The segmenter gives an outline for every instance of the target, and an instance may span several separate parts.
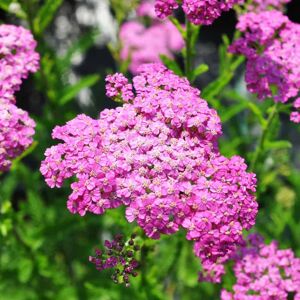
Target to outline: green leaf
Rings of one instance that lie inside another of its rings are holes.
[[[0,223],[0,234],[5,237],[6,237],[11,230],[12,230],[13,226],[13,224],[12,219],[7,217],[8,218],[3,219]]]
[[[257,118],[260,124],[263,128],[265,127],[267,122],[264,117],[263,114],[263,113],[255,103],[253,102],[248,101],[248,104],[247,102],[248,107]]]
[[[262,127],[266,126],[266,121],[264,117],[263,113],[259,107],[259,106],[255,104],[256,103],[246,98],[235,91],[233,90],[226,90],[224,93],[224,94],[226,98],[234,100],[240,103],[244,103],[252,112],[257,118],[259,122]]]
[[[245,57],[244,56],[240,56],[236,58],[237,59],[233,61],[230,67],[230,69],[232,72],[236,70],[245,60]]]
[[[33,268],[33,263],[30,259],[26,258],[19,258],[18,267],[18,278],[20,282],[24,283],[28,282],[32,274]]]
[[[192,77],[192,81],[194,81],[197,77],[206,72],[209,70],[209,66],[205,64],[200,64],[199,66],[194,69]]]
[[[51,22],[56,12],[63,2],[63,0],[46,0],[45,4],[41,7],[37,13],[37,14],[33,21],[35,33],[40,35],[41,34],[42,34]]]
[[[166,67],[171,70],[175,72],[174,73],[180,76],[184,76],[183,75],[182,71],[180,67],[175,60],[171,59],[165,55],[160,55],[160,58]]]
[[[195,50],[195,46],[198,39],[199,34],[201,26],[192,24],[191,27],[192,32],[191,37],[191,48]]]
[[[13,0],[1,0],[0,3],[0,8],[8,13],[9,13],[13,14],[22,19],[26,19],[26,14],[22,9],[21,5],[17,2]],[[0,24],[2,23],[0,20]]]
[[[169,19],[178,30],[181,34],[184,40],[186,39],[186,32],[184,28],[181,24],[175,17],[171,16],[170,15]]]
[[[204,89],[202,94],[204,98],[210,99],[212,97],[216,96],[221,93],[221,92],[229,83],[232,79],[234,75],[234,71],[243,63],[244,59],[242,56],[231,62],[229,68],[226,69],[216,80],[211,83]]]
[[[42,222],[45,217],[43,214],[44,208],[44,206],[42,200],[37,192],[32,190],[30,190],[27,193],[28,200],[27,202],[28,210],[29,212],[28,213],[37,224],[43,223]]]
[[[179,256],[177,262],[177,275],[179,280],[189,287],[195,287],[200,283],[197,281],[197,277],[196,275],[200,268],[199,263],[194,258],[192,254],[193,253],[191,247],[186,243],[185,243]]]
[[[78,53],[82,54],[85,52],[94,44],[96,36],[100,34],[98,30],[91,30],[91,31],[85,34],[71,45],[66,52],[66,53],[63,57],[59,58],[57,63],[60,70],[62,72],[70,67],[72,62],[72,58]]]
[[[221,45],[218,50],[219,54],[219,66],[220,74],[224,73],[225,72],[228,65],[228,63],[227,48],[223,45]]]
[[[16,169],[20,161],[32,153],[36,148],[38,144],[38,142],[36,141],[34,141],[29,148],[28,148],[19,156],[15,159],[14,159],[12,163],[12,168],[10,169],[14,170]]]
[[[12,207],[11,202],[7,200],[3,201],[1,198],[0,207],[0,214],[4,214],[2,215],[9,213],[11,211]]]
[[[233,76],[233,74],[229,73],[223,73],[219,78],[212,82],[204,89],[203,90],[202,95],[204,99],[210,99],[215,96],[216,96],[221,92],[224,87],[228,85],[228,84],[231,80]]]
[[[247,108],[247,104],[246,102],[242,102],[242,103],[235,104],[228,107],[224,113],[222,114],[221,115],[222,122],[226,122],[228,121],[236,115],[242,111]]]
[[[64,89],[60,96],[59,97],[59,103],[60,105],[64,105],[69,102],[77,96],[77,95],[82,89],[93,86],[100,78],[101,77],[97,74],[92,74],[94,75],[89,75],[82,78],[76,83],[75,84]]]
[[[265,148],[269,150],[284,149],[288,148],[288,149],[292,148],[292,144],[288,141],[283,140],[279,141],[269,141],[266,143],[265,144]]]
[[[0,3],[0,8],[8,12],[9,12],[9,7],[12,2],[12,0],[2,0]]]
[[[230,41],[227,35],[222,35],[222,38],[223,44],[226,48],[227,47],[230,45]]]

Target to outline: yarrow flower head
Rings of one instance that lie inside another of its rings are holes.
[[[36,72],[39,65],[39,54],[35,52],[36,42],[30,32],[21,26],[7,25],[0,25],[0,94],[0,98],[8,98],[12,101],[14,101],[13,95],[19,88],[23,79],[27,77],[30,72]]]
[[[295,257],[291,249],[282,250],[278,249],[277,242],[273,241],[269,246],[265,244],[262,237],[256,234],[248,236],[248,244],[241,248],[234,258],[235,263],[234,270],[236,281],[233,287],[233,292],[229,292],[225,290],[222,291],[221,298],[223,300],[270,300],[274,299],[283,300],[290,299],[289,296],[296,300],[300,300],[300,259]]]
[[[247,10],[250,12],[260,12],[270,10],[278,10],[283,11],[284,9],[284,5],[290,2],[292,0],[251,0],[249,4],[247,6]]]
[[[136,253],[140,250],[140,246],[135,242],[136,235],[132,234],[130,239],[126,242],[122,234],[117,234],[112,241],[105,240],[104,246],[107,249],[103,251],[96,248],[95,254],[97,255],[95,257],[91,256],[89,257],[89,261],[95,264],[97,270],[100,271],[107,269],[112,269],[114,271],[111,277],[115,284],[124,283],[126,287],[130,287],[130,276],[135,277],[138,275],[137,268],[140,266],[136,258]]]
[[[184,12],[187,16],[190,22],[196,25],[209,25],[213,23],[215,19],[221,16],[222,12],[230,10],[236,4],[240,4],[244,2],[244,0],[182,0],[182,8]],[[172,14],[173,11],[179,7],[179,6],[176,0],[156,0],[155,5],[156,13],[159,18],[164,18]]]
[[[21,154],[27,147],[31,145],[34,132],[35,123],[28,115],[28,113],[18,108],[13,104],[0,99],[0,172],[7,171],[11,164],[11,160],[15,158]]]
[[[71,212],[83,215],[87,212],[102,214],[107,210],[122,205],[126,205],[126,217],[129,222],[136,221],[149,237],[157,239],[163,234],[173,234],[182,227],[187,230],[187,239],[194,241],[195,253],[202,261],[205,268],[210,270],[230,253],[242,239],[242,230],[251,228],[254,224],[257,211],[257,203],[253,194],[256,187],[255,175],[246,172],[247,167],[242,158],[235,156],[229,159],[221,155],[218,149],[217,141],[221,133],[220,120],[215,110],[209,108],[206,101],[200,98],[200,91],[191,87],[187,79],[179,77],[159,63],[141,66],[139,75],[133,78],[134,97],[121,107],[102,111],[99,119],[95,120],[84,115],[80,115],[65,125],[54,129],[52,136],[64,142],[45,150],[46,159],[42,162],[41,171],[50,187],[61,187],[65,179],[75,176],[77,180],[70,185],[73,191],[68,200],[67,206]],[[120,76],[110,76],[108,86],[109,90],[120,82]],[[221,273],[214,277],[210,273],[212,280],[219,280]],[[128,83],[124,81],[126,92]],[[113,89],[112,94],[120,93]]]
[[[130,60],[129,70],[136,75],[139,67],[140,66],[145,63],[156,62],[160,62],[160,55],[164,55],[173,59],[173,53],[179,52],[184,46],[184,42],[180,34],[174,25],[169,20],[161,21],[155,17],[154,4],[152,1],[144,1],[137,9],[138,16],[147,16],[151,18],[151,24],[148,28],[140,20],[126,22],[121,26],[120,35],[120,39],[122,44],[121,57],[122,61]]]
[[[19,88],[23,79],[27,77],[29,72],[35,72],[38,67],[39,56],[35,51],[36,42],[30,32],[24,28],[12,25],[0,25],[0,171],[7,171],[11,164],[11,160],[20,155],[32,142],[32,137],[34,133],[35,122],[28,116],[28,113],[16,107],[15,102],[14,94]]]
[[[294,50],[300,46],[300,25],[292,22],[279,11],[266,11],[259,13],[249,13],[241,16],[238,23],[237,28],[243,33],[243,37],[234,42],[230,49],[231,53],[242,54],[247,58],[246,73],[246,81],[248,89],[251,93],[256,93],[261,100],[270,97],[274,97],[275,101],[285,103],[291,98],[296,97],[300,88],[300,53]]]

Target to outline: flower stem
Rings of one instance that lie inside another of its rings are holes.
[[[257,163],[259,159],[265,148],[265,145],[267,134],[274,119],[278,112],[278,103],[275,103],[272,107],[267,120],[266,121],[266,122],[262,129],[262,133],[258,143],[258,145],[254,153],[250,166],[250,170],[253,171],[255,170]]]
[[[192,56],[193,56],[191,44],[192,40],[192,26],[186,17],[186,32],[185,41],[186,45],[185,62],[185,75],[189,80],[191,79],[192,63]]]
[[[142,244],[140,255],[141,253],[140,260],[140,271],[141,277],[140,288],[141,292],[143,295],[144,300],[151,300],[152,298],[152,293],[151,295],[152,288],[147,276],[147,258],[149,250],[149,247],[146,242],[148,238],[147,237],[143,231],[140,235],[140,236],[143,242],[143,246]]]

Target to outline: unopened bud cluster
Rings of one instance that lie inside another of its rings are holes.
[[[102,251],[103,250],[96,249],[95,253],[96,255],[95,257],[91,256],[89,258],[90,262],[94,263],[97,270],[101,271],[107,269],[113,269],[114,271],[111,277],[114,283],[118,284],[120,283],[124,283],[126,287],[130,287],[130,277],[136,277],[138,274],[136,270],[138,268],[139,264],[135,258],[136,254],[140,249],[139,245],[137,245],[135,240],[136,236],[135,234],[132,234],[130,239],[127,241],[125,241],[123,235],[117,234],[112,241],[105,240],[104,245],[106,249]]]

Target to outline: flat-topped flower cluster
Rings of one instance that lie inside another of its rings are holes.
[[[34,129],[35,125],[34,121],[30,118],[27,112],[17,107],[13,103],[5,102],[0,99],[0,171],[7,171],[11,164],[11,159],[19,156],[26,148],[32,144],[32,137],[34,134]]]
[[[244,55],[247,59],[246,72],[246,81],[248,89],[251,93],[256,93],[261,100],[272,96],[276,102],[277,101],[284,103],[297,96],[300,88],[300,54],[297,50],[300,45],[300,25],[292,22],[279,11],[267,11],[259,13],[248,13],[240,17],[237,27],[244,35],[232,44],[230,48],[231,52]],[[290,117],[294,121],[299,122],[298,112],[296,112]],[[297,108],[297,101],[294,108]]]
[[[300,300],[300,259],[295,257],[293,251],[289,249],[282,250],[278,249],[278,244],[274,241],[268,245],[265,244],[262,237],[256,234],[251,234],[248,238],[247,244],[238,251],[234,258],[234,273],[237,280],[233,287],[233,293],[223,290],[221,296],[221,300],[270,300],[275,299],[282,300],[290,299]]]
[[[250,0],[248,4],[247,5],[247,9],[248,11],[257,12],[266,11],[272,9],[277,10],[281,10],[281,12],[284,8],[284,5],[290,2],[292,0]]]
[[[32,137],[34,133],[35,122],[29,117],[28,113],[16,107],[14,93],[19,89],[23,79],[27,77],[30,72],[38,71],[39,55],[35,51],[36,43],[29,31],[21,27],[10,25],[0,25],[0,171],[5,171],[9,169],[12,159],[20,155],[32,142]]]
[[[46,151],[46,159],[42,162],[41,171],[50,187],[61,187],[65,179],[73,177],[77,179],[71,185],[72,191],[67,204],[70,211],[82,215],[87,213],[102,214],[107,210],[122,205],[126,206],[126,217],[129,222],[136,221],[149,237],[157,239],[163,234],[173,234],[182,227],[187,231],[187,239],[194,241],[195,254],[200,257],[207,272],[206,279],[219,280],[222,272],[215,273],[215,265],[235,250],[236,245],[241,242],[243,229],[250,229],[254,224],[258,206],[254,194],[256,186],[255,175],[246,172],[247,167],[242,158],[235,156],[229,159],[221,155],[218,149],[217,140],[221,133],[220,120],[215,110],[209,108],[206,101],[200,98],[200,91],[191,87],[187,79],[179,77],[160,64],[152,64],[141,67],[140,75],[133,77],[133,85],[121,74],[107,76],[107,95],[119,101],[122,99],[125,103],[122,107],[101,111],[99,119],[95,120],[85,115],[80,115],[65,125],[53,129],[53,137],[64,141]]]
[[[4,98],[14,102],[14,93],[19,89],[23,79],[27,78],[28,74],[36,72],[39,66],[39,54],[35,52],[36,42],[30,32],[21,26],[7,25],[0,25],[0,99]]]
[[[182,0],[182,8],[187,17],[191,23],[198,25],[209,25],[213,23],[223,12],[232,9],[235,4],[240,4],[244,3],[244,0]],[[176,0],[155,0],[155,5],[156,13],[159,18],[164,18],[171,15],[179,6]]]

